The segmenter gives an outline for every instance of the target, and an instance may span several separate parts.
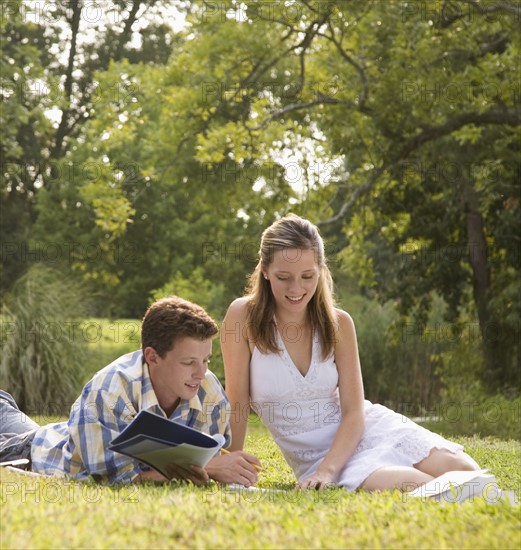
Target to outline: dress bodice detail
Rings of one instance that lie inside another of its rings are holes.
[[[254,347],[250,367],[250,378],[252,407],[272,433],[276,439],[320,429],[326,422],[338,424],[340,416],[338,389],[338,375],[333,355],[324,360],[318,335],[314,333],[312,339],[312,349],[310,365],[306,375],[302,374],[293,362],[277,330],[277,342],[280,352],[264,354]]]

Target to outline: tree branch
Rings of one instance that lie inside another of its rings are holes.
[[[439,126],[424,126],[421,132],[414,136],[405,140],[397,153],[390,155],[388,160],[384,160],[380,166],[375,169],[367,182],[353,191],[351,196],[339,209],[338,213],[326,220],[321,221],[316,225],[327,225],[338,221],[344,217],[348,211],[360,197],[368,193],[374,186],[382,174],[386,171],[394,169],[414,151],[418,149],[424,144],[448,135],[468,124],[484,125],[495,124],[499,125],[516,126],[521,125],[521,111],[512,109],[492,109],[482,113],[471,112],[463,113],[451,119]]]
[[[329,28],[331,35],[323,34],[321,33],[320,35],[327,39],[331,41],[337,49],[343,59],[355,69],[359,74],[362,87],[362,92],[361,97],[359,103],[362,110],[368,97],[368,86],[366,74],[365,69],[350,56],[347,53],[335,37],[335,32],[330,21],[329,24]]]
[[[68,125],[68,118],[70,110],[72,97],[73,73],[77,48],[77,42],[81,16],[81,12],[83,8],[82,2],[71,2],[72,14],[70,23],[72,36],[65,76],[64,90],[67,106],[63,109],[59,125],[56,133],[55,140],[50,156],[52,158],[60,158],[62,153],[63,141],[69,130]]]
[[[120,61],[122,57],[123,53],[123,49],[126,43],[130,41],[131,37],[131,31],[132,27],[136,21],[138,12],[142,4],[142,0],[133,0],[132,5],[129,12],[129,15],[125,22],[124,28],[119,37],[118,43],[114,55],[114,61]]]
[[[521,5],[518,3],[514,4],[507,2],[499,2],[496,4],[491,6],[489,5],[484,5],[477,0],[464,0],[469,4],[473,5],[480,13],[486,14],[498,12],[512,13],[513,15],[517,16],[517,19],[521,18]]]
[[[440,28],[445,29],[449,27],[457,21],[464,19],[468,19],[472,17],[472,13],[464,11],[461,7],[462,3],[471,6],[481,15],[486,15],[498,12],[513,14],[518,20],[521,16],[521,6],[505,2],[499,2],[493,5],[485,5],[478,0],[460,0],[456,1],[450,0],[444,0],[441,10],[441,16],[437,25]]]
[[[246,128],[250,131],[254,131],[263,129],[273,120],[282,116],[287,113],[309,108],[314,107],[319,105],[330,104],[337,104],[342,103],[330,97],[321,95],[319,99],[317,100],[310,101],[306,103],[292,104],[288,105],[272,114],[259,125],[255,127],[250,127],[246,125]]]

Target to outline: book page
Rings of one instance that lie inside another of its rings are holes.
[[[154,468],[166,477],[170,479],[166,469],[167,465],[173,463],[183,467],[187,468],[191,465],[197,465],[204,468],[209,461],[214,457],[225,442],[225,437],[221,434],[216,434],[210,438],[214,443],[213,447],[201,447],[187,443],[175,444],[159,440],[142,434],[133,437],[119,444],[111,445],[111,449],[136,459]]]
[[[216,455],[220,447],[214,449],[210,449],[198,447],[188,444],[181,444],[174,447],[168,447],[134,455],[142,461],[152,466],[167,478],[171,477],[167,472],[166,466],[170,464],[174,463],[187,469],[192,465],[197,465],[204,468],[209,461]]]
[[[451,487],[456,489],[466,483],[479,480],[485,482],[491,483],[495,482],[495,476],[487,474],[488,470],[475,470],[473,471],[450,471],[430,481],[414,490],[407,493],[408,495],[418,497],[432,497],[443,494],[447,491],[451,491]]]

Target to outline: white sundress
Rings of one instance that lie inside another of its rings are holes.
[[[262,354],[255,346],[250,363],[250,392],[253,409],[268,428],[298,480],[312,475],[328,451],[335,435],[341,418],[338,385],[338,374],[333,354],[326,360],[322,360],[320,343],[317,337],[313,338],[311,364],[306,376],[302,375],[293,362],[277,332],[278,345],[282,352]],[[432,448],[445,449],[453,452],[464,449],[461,445],[452,442],[418,425],[408,418],[385,407],[365,400],[365,431],[358,446],[339,474],[335,482],[351,491],[357,489],[374,471],[387,466],[412,466],[428,456]]]

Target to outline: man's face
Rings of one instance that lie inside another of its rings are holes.
[[[144,349],[145,359],[149,367],[152,383],[160,404],[166,413],[173,406],[177,406],[179,399],[189,400],[196,395],[207,370],[212,348],[212,339],[202,340],[186,337],[176,341],[173,347],[162,359],[151,346]]]

